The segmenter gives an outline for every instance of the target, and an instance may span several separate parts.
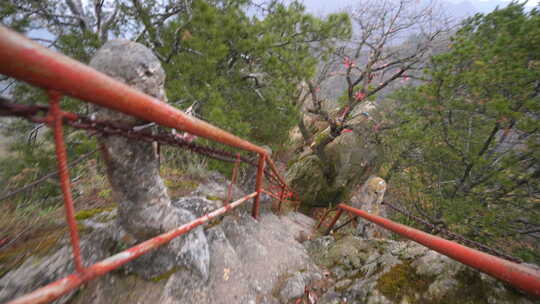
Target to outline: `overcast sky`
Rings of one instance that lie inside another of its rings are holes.
[[[472,14],[479,12],[488,13],[498,6],[504,6],[511,2],[508,0],[444,0],[438,2],[446,2],[447,7],[451,10],[453,10],[452,15],[461,16],[468,11]],[[303,0],[304,3],[309,11],[317,15],[324,15],[330,13],[339,11],[351,6],[354,7],[362,4],[363,0]],[[532,7],[538,4],[540,0],[528,0],[527,5],[528,7]]]

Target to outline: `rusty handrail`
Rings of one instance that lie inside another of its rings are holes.
[[[29,83],[46,90],[49,94],[51,107],[45,120],[55,131],[56,152],[66,212],[66,217],[70,233],[76,273],[72,274],[9,303],[45,303],[53,300],[94,278],[115,269],[149,251],[168,242],[174,238],[189,231],[212,218],[225,213],[249,199],[253,198],[252,216],[258,218],[260,195],[264,190],[262,186],[265,163],[269,164],[271,170],[283,188],[289,188],[264,148],[242,139],[217,127],[188,115],[173,107],[64,55],[54,52],[0,25],[0,73]],[[146,241],[129,249],[85,268],[80,253],[80,243],[74,213],[65,147],[63,143],[62,120],[69,115],[60,109],[59,101],[64,94],[104,107],[165,126],[177,129],[236,148],[257,153],[259,157],[255,192],[169,232]]]
[[[240,149],[250,151],[265,156],[270,169],[276,176],[283,186],[290,190],[285,180],[279,173],[275,164],[265,149],[208,123],[188,115],[181,111],[155,98],[141,92],[88,66],[66,56],[50,50],[43,46],[28,39],[23,36],[0,25],[0,57],[3,61],[0,65],[0,73],[16,78],[45,89],[58,91],[73,97],[101,106],[165,126],[177,129]]]
[[[164,244],[179,236],[188,232],[198,226],[237,207],[251,198],[255,197],[257,193],[253,192],[202,217],[198,218],[175,229],[155,237],[96,263],[85,269],[83,273],[77,272],[40,288],[31,293],[7,303],[8,304],[19,304],[34,303],[32,304],[46,303],[59,297],[78,287],[86,282],[111,271]]]
[[[265,149],[205,122],[192,117],[165,103],[138,91],[114,79],[68,57],[54,52],[0,25],[0,73],[19,79],[48,90],[52,95],[51,102],[57,106],[49,113],[48,122],[55,127],[58,161],[63,182],[62,187],[66,204],[67,217],[72,235],[72,244],[77,272],[8,303],[45,303],[55,299],[88,281],[119,267],[143,254],[160,246],[217,216],[221,215],[238,206],[249,199],[254,198],[252,213],[253,217],[258,217],[260,193],[266,192],[262,187],[262,179],[266,162],[281,184],[280,201],[289,188]],[[58,105],[62,93],[114,110],[165,126],[181,130],[237,148],[258,153],[259,159],[255,192],[171,231],[153,238],[86,268],[82,264],[78,250],[79,241],[74,223],[69,181],[66,167],[65,150],[62,144],[61,119],[62,113]],[[340,203],[336,215],[329,226],[330,230],[344,211],[352,213],[472,267],[509,283],[533,295],[540,297],[540,272],[531,269],[429,234]]]
[[[92,68],[66,56],[48,49],[5,27],[0,26],[0,57],[3,61],[0,65],[0,73],[16,78],[45,89],[58,91],[76,98],[168,127],[177,129],[240,149],[266,155],[267,151],[263,148],[203,121],[188,115],[177,109],[159,100],[141,92]]]
[[[529,268],[507,260],[502,259],[462,245],[424,232],[392,221],[366,212],[362,210],[343,204],[338,204],[338,212],[332,221],[329,230],[333,227],[343,212],[346,211],[358,216],[412,240],[451,258],[462,263],[508,283],[536,297],[540,297],[540,271]]]

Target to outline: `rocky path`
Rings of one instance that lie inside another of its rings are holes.
[[[314,220],[302,214],[291,212],[279,217],[264,207],[259,221],[251,218],[248,205],[201,228],[197,233],[204,234],[209,250],[206,280],[189,267],[178,267],[149,279],[143,279],[145,262],[138,261],[91,282],[79,290],[61,298],[57,303],[85,304],[90,303],[242,303],[325,303],[329,304],[348,303],[420,303],[424,304],[437,303],[517,303],[528,304],[534,301],[500,282],[413,242],[362,238],[350,229],[337,235],[314,237]],[[17,269],[11,271],[0,279],[0,302],[4,302],[57,279],[73,271],[67,241],[65,246],[47,255],[30,257]],[[83,234],[83,254],[88,262],[96,261],[123,249],[126,244],[114,220],[116,216],[113,211],[101,213],[81,223],[91,232]],[[218,207],[222,201],[209,199],[225,195],[226,185],[218,178],[210,179],[190,195],[174,202],[198,216]],[[197,259],[196,254],[190,254],[187,259]],[[201,261],[192,261],[185,265],[196,264]],[[243,194],[237,188],[235,196]],[[262,205],[270,206],[268,201]]]
[[[250,217],[249,203],[244,207],[208,224],[195,232],[204,234],[210,253],[206,281],[190,267],[178,267],[160,275],[145,279],[147,262],[138,260],[89,283],[79,290],[61,298],[57,303],[283,303],[304,295],[304,286],[322,278],[322,271],[312,261],[302,243],[311,232],[315,221],[304,215],[292,212],[279,217],[264,207],[260,219],[256,220]],[[1,303],[31,291],[38,287],[60,278],[72,272],[71,253],[66,239],[60,249],[50,252],[44,256],[28,258],[19,268],[13,270],[0,279],[0,299]],[[116,211],[97,214],[81,223],[88,232],[82,235],[82,253],[87,264],[92,263],[115,253],[129,245],[124,234],[115,223]],[[207,199],[223,196],[226,190],[226,183],[211,178],[208,183],[199,186],[192,196],[182,198],[174,202],[198,217],[220,206],[222,201]],[[190,260],[184,264],[200,264],[194,253],[183,258]],[[242,195],[241,191],[237,189],[235,194]]]

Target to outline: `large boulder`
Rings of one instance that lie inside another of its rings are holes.
[[[312,206],[316,206],[320,203],[322,207],[326,205],[320,202],[335,201],[338,199],[334,197],[339,193],[331,193],[331,186],[324,174],[322,164],[319,158],[315,155],[309,154],[297,160],[289,166],[288,170],[285,175],[288,185],[297,191],[301,198],[303,205]]]
[[[195,219],[193,213],[179,206],[172,204],[160,174],[158,156],[152,143],[119,136],[105,136],[98,139],[102,147],[101,151],[107,167],[107,176],[112,189],[113,198],[119,203],[117,222],[126,233],[131,242],[140,242],[180,226]],[[117,39],[108,42],[99,49],[90,62],[91,67],[162,101],[167,102],[164,88],[165,74],[160,62],[151,50],[141,44],[127,40]],[[165,246],[137,260],[141,267],[134,267],[139,274],[146,278],[151,278],[170,271],[176,267],[189,267],[204,280],[208,278],[209,257],[207,240],[199,227],[191,234],[174,240]],[[96,106],[94,116],[97,120],[107,120],[133,127],[147,124],[148,123],[135,117]]]
[[[293,161],[286,174],[287,183],[299,194],[302,201],[303,211],[313,207],[325,207],[339,203],[350,198],[351,192],[377,168],[377,157],[381,151],[373,139],[370,121],[366,118],[354,126],[351,132],[344,132],[325,147],[324,151],[328,159],[324,163],[312,150],[302,154]],[[329,135],[329,128],[316,134],[314,145],[325,137]]]

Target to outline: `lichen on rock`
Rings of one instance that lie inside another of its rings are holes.
[[[298,156],[291,164],[286,173],[286,179],[290,186],[301,194],[304,211],[314,207],[327,207],[341,202],[349,198],[358,185],[368,177],[370,172],[376,167],[377,154],[381,153],[370,137],[360,136],[355,132],[363,132],[366,126],[359,125],[354,132],[346,133],[340,135],[323,149],[328,159],[322,160],[314,151],[308,151]],[[329,130],[322,130],[315,138],[315,143],[329,135]]]
[[[350,235],[339,239],[329,236],[305,242],[307,247],[314,260],[328,268],[336,279],[336,283],[328,288],[317,303],[361,303],[386,304],[419,303],[424,304],[491,303],[513,303],[532,304],[533,300],[499,281],[440,254],[411,241],[397,241],[381,239],[365,239]]]

